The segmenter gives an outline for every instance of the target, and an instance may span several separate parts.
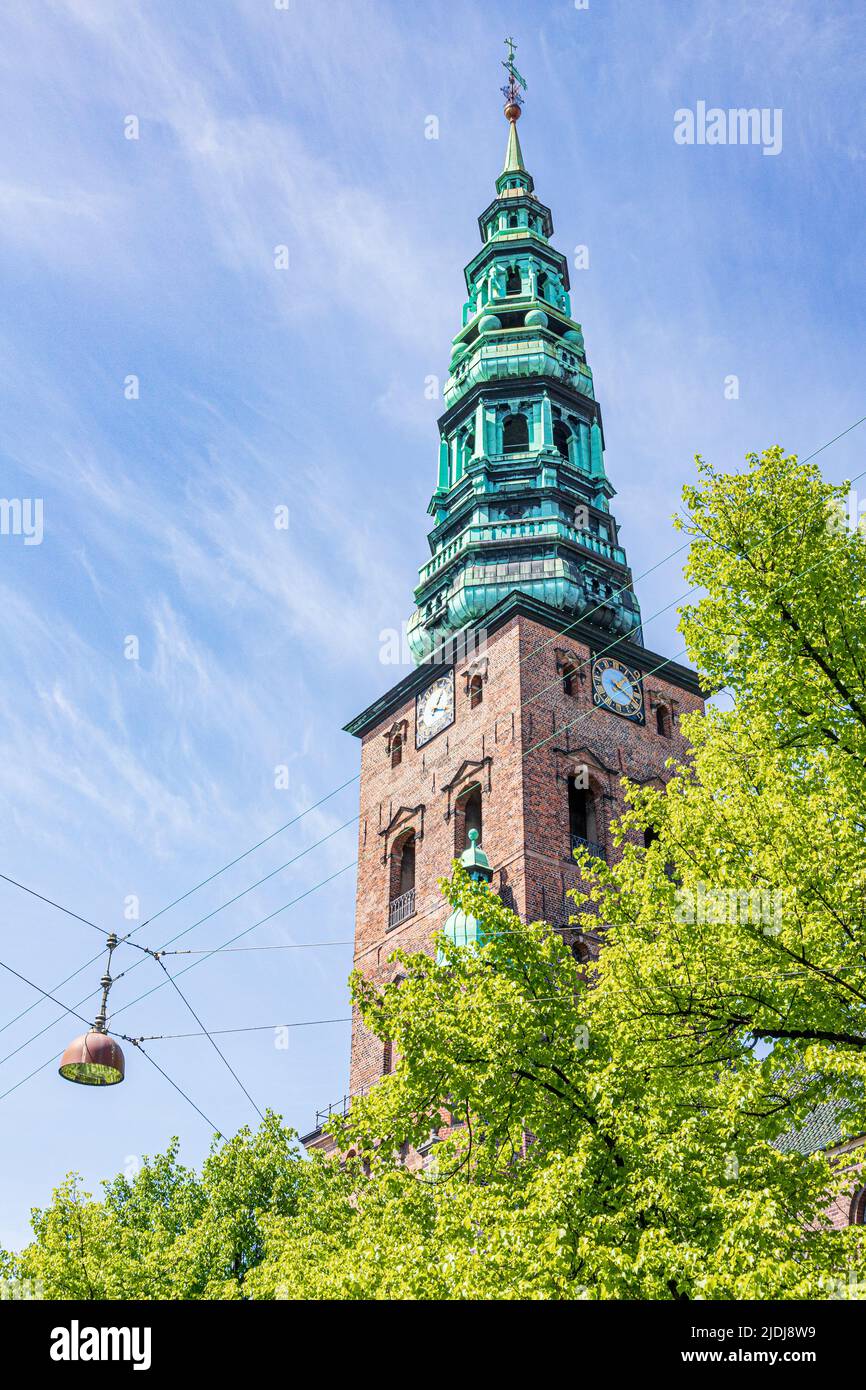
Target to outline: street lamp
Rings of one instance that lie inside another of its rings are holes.
[[[105,1031],[98,1018],[90,1031],[74,1040],[64,1052],[59,1069],[60,1076],[69,1081],[87,1085],[114,1085],[124,1080],[125,1062],[121,1048]]]
[[[118,1084],[123,1081],[125,1073],[125,1060],[120,1046],[107,1034],[106,1027],[108,993],[112,983],[110,972],[111,956],[117,944],[117,936],[112,932],[107,938],[108,960],[105,975],[101,978],[102,994],[100,1010],[91,1029],[74,1040],[64,1052],[59,1069],[60,1076],[69,1081],[81,1084],[98,1086]]]

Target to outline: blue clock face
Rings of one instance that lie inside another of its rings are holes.
[[[608,657],[596,657],[593,662],[593,698],[595,704],[637,722],[643,723],[643,689],[640,673],[626,666],[619,659]]]
[[[631,704],[634,698],[634,686],[629,677],[621,668],[611,667],[602,672],[601,683],[604,691],[610,700],[621,706],[627,706]]]

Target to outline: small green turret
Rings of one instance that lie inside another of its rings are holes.
[[[461,908],[457,908],[449,915],[442,929],[444,937],[455,945],[462,946],[473,945],[479,948],[485,944],[484,925],[475,915],[466,912]],[[470,829],[468,836],[470,843],[461,855],[458,862],[468,873],[472,880],[486,886],[492,881],[493,872],[486,854],[479,844],[479,832],[475,829]],[[443,963],[443,954],[441,950],[437,954],[437,963]]]

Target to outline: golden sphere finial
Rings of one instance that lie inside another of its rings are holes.
[[[504,113],[506,117],[510,122],[515,123],[521,117],[521,108],[519,104],[515,102],[508,102],[504,108]]]

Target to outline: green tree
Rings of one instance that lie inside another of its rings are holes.
[[[462,1298],[822,1298],[861,1270],[860,1233],[829,1230],[824,1209],[846,1181],[824,1153],[802,1154],[777,1143],[818,1102],[833,1102],[847,1133],[864,1132],[864,801],[866,762],[864,537],[838,524],[839,490],[777,449],[749,459],[746,473],[720,476],[699,460],[698,483],[686,491],[690,578],[704,592],[682,615],[689,652],[708,687],[729,687],[733,705],[683,722],[693,750],[662,790],[633,786],[618,834],[623,856],[613,867],[585,855],[574,921],[605,936],[597,963],[579,966],[559,934],[544,923],[522,924],[493,893],[456,872],[446,895],[482,921],[487,942],[479,950],[443,943],[441,958],[401,954],[403,980],[379,990],[356,974],[352,994],[367,1026],[396,1045],[399,1065],[333,1127],[343,1158],[303,1163],[276,1119],[214,1150],[199,1178],[178,1165],[174,1146],[130,1181],[118,1178],[95,1203],[69,1181],[34,1219],[35,1242],[19,1255],[3,1257],[7,1273],[43,1281],[49,1297]]]
[[[632,787],[619,835],[623,859],[610,869],[584,855],[586,881],[576,921],[604,931],[606,943],[588,986],[557,936],[541,925],[525,928],[494,899],[458,881],[455,900],[482,916],[492,940],[478,955],[450,950],[440,966],[423,955],[404,959],[405,983],[379,993],[356,977],[354,995],[368,1025],[398,1046],[401,1065],[336,1129],[341,1145],[359,1154],[350,1173],[332,1179],[344,1209],[329,1281],[318,1267],[317,1289],[388,1296],[424,1287],[429,1297],[478,1295],[626,1297],[818,1297],[862,1267],[857,1232],[827,1232],[822,1213],[844,1181],[824,1155],[782,1152],[775,1142],[821,1101],[838,1104],[843,1131],[863,1132],[864,1003],[864,577],[864,537],[838,521],[847,489],[825,485],[817,472],[773,448],[737,475],[718,475],[700,459],[698,485],[686,489],[689,577],[705,594],[682,615],[689,651],[708,687],[731,689],[734,707],[686,721],[694,752],[664,790]],[[436,1181],[420,1184],[395,1168],[393,1155],[424,1142],[432,1112],[461,1121],[455,1140],[440,1148]],[[296,1271],[288,1286],[302,1293],[309,1264],[298,1260],[291,1225],[282,1232],[283,1268]],[[416,1248],[400,1215],[404,1199],[426,1232]],[[264,1290],[275,1283],[270,1259],[253,1276]],[[642,833],[651,826],[658,837],[645,849]]]
[[[50,1207],[32,1212],[34,1242],[17,1255],[0,1254],[0,1272],[6,1278],[34,1282],[49,1299],[153,1299],[240,1298],[246,1275],[264,1256],[262,1222],[270,1214],[286,1218],[294,1211],[302,1163],[291,1133],[269,1112],[257,1133],[244,1129],[228,1142],[214,1144],[199,1176],[178,1162],[176,1139],[164,1154],[145,1159],[134,1177],[119,1176],[105,1184],[102,1201],[80,1190],[80,1182],[73,1174],[57,1189]]]
[[[773,1073],[798,1079],[803,1095],[844,1101],[843,1125],[852,1135],[866,1131],[866,861],[866,539],[841,519],[848,489],[823,484],[818,472],[775,449],[751,459],[747,474],[718,475],[699,459],[699,485],[685,489],[690,516],[682,523],[693,539],[687,573],[706,593],[681,616],[691,656],[709,684],[730,688],[734,707],[684,721],[693,752],[688,766],[677,769],[665,792],[634,788],[620,834],[653,825],[659,836],[647,853],[625,843],[622,863],[595,875],[595,902],[604,920],[616,923],[600,969],[618,996],[629,1000],[631,1022],[643,1056],[662,1046],[676,1063],[712,1065],[746,1043],[772,1044]]]
[[[780,1083],[747,1045],[731,1051],[723,1067],[668,1067],[671,1054],[660,1048],[648,1063],[604,974],[588,985],[560,936],[541,923],[525,928],[498,900],[458,875],[449,892],[483,921],[491,940],[479,951],[446,945],[440,964],[425,955],[399,956],[407,978],[380,991],[356,976],[354,995],[369,1027],[393,1040],[401,1055],[397,1070],[355,1103],[347,1121],[334,1125],[341,1147],[354,1155],[344,1168],[327,1163],[295,1218],[268,1223],[268,1258],[252,1273],[247,1287],[261,1297],[555,1298],[820,1297],[828,1279],[847,1273],[847,1238],[823,1229],[820,1217],[833,1180],[825,1157],[780,1152],[773,1143],[780,1130]],[[435,1146],[436,1167],[418,1175],[401,1166],[404,1154],[425,1145],[436,1113],[456,1126],[453,1137]],[[786,1113],[797,1113],[797,1088],[790,1088]]]

